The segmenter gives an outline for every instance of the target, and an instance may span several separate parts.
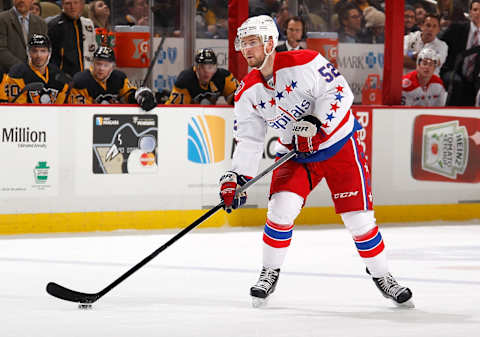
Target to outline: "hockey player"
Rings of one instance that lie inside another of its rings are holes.
[[[68,87],[64,74],[53,64],[49,63],[51,52],[51,44],[48,36],[40,34],[33,34],[29,41],[27,46],[28,56],[28,63],[19,63],[12,67],[9,72],[4,78],[2,84],[2,89],[0,92],[0,99],[5,102],[48,104],[54,103],[63,104],[66,99],[66,94]],[[26,86],[33,83],[40,83],[40,88],[30,89]]]
[[[447,93],[444,87],[442,79],[434,73],[436,68],[440,66],[440,59],[438,54],[435,50],[428,48],[424,48],[420,52],[417,58],[417,69],[403,76],[402,81],[402,91],[401,104],[411,106],[436,106],[440,107],[445,105],[447,97]]]
[[[249,66],[253,68],[244,78],[235,94],[235,137],[238,143],[233,156],[233,167],[220,178],[220,195],[228,213],[246,202],[246,192],[235,197],[235,190],[256,174],[262,155],[267,126],[275,129],[279,135],[276,152],[279,157],[294,148],[297,153],[296,158],[285,163],[273,172],[266,221],[263,238],[263,266],[258,281],[250,290],[254,306],[261,305],[274,290],[291,240],[295,219],[300,212],[309,194],[324,177],[330,189],[336,212],[340,214],[345,225],[349,231],[373,281],[383,295],[399,305],[412,306],[410,289],[400,285],[389,272],[383,240],[374,218],[370,178],[366,158],[358,141],[356,131],[362,128],[350,111],[353,95],[345,79],[332,64],[315,51],[301,50],[276,53],[275,48],[278,41],[278,31],[271,17],[262,15],[247,19],[238,29],[235,48],[241,51]]]
[[[115,58],[114,51],[110,48],[105,46],[101,46],[94,52],[93,63],[91,69],[76,73],[73,79],[73,85],[69,99],[72,104],[107,104],[120,103],[139,104],[144,111],[149,111],[156,107],[155,97],[149,88],[143,87],[138,89],[131,85],[127,77],[122,71],[115,69]]]
[[[239,83],[235,78],[228,70],[217,67],[217,57],[212,49],[206,48],[198,51],[195,57],[195,66],[185,70],[180,73],[176,81],[169,98],[165,104],[194,104],[215,105],[220,96],[224,96],[225,100],[228,104],[233,104],[233,99],[234,93]]]

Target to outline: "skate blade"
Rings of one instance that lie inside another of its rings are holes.
[[[264,298],[252,297],[252,307],[255,308],[261,308],[267,306],[268,302],[268,298]]]
[[[414,302],[411,299],[407,301],[402,303],[398,303],[393,300],[391,301],[399,308],[407,309],[411,309],[415,308]]]

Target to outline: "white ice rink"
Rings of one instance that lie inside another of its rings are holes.
[[[310,336],[375,337],[447,337],[480,336],[480,222],[436,224],[427,224],[405,227],[381,226],[390,261],[391,272],[401,283],[410,287],[414,293],[415,309],[399,309],[382,297],[367,275],[349,234],[343,227],[297,227],[276,291],[267,308],[255,309],[251,307],[249,288],[257,279],[261,262],[261,228],[233,230],[193,230],[94,304],[93,310],[79,310],[76,305],[49,296],[44,289],[49,280],[82,292],[98,292],[173,236],[176,231],[142,232],[117,232],[112,234],[0,237],[0,337],[145,337],[150,336],[181,337],[306,337]]]

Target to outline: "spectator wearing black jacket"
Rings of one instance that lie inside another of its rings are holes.
[[[95,32],[93,22],[89,19],[80,16],[85,5],[84,0],[62,0],[62,13],[52,18],[48,23],[48,34],[52,43],[52,53],[51,62],[55,64],[66,74],[72,77],[76,73],[90,68],[93,58],[93,53],[96,49]]]

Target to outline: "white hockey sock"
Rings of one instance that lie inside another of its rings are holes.
[[[365,263],[365,264],[370,272],[371,276],[376,277],[376,278],[385,276],[389,271],[388,272],[388,267],[386,255],[385,251],[382,251],[382,252],[375,256],[376,257],[366,258],[362,258]]]
[[[263,243],[263,265],[264,267],[277,269],[280,268],[283,264],[289,247],[279,248],[272,247],[265,243]]]

